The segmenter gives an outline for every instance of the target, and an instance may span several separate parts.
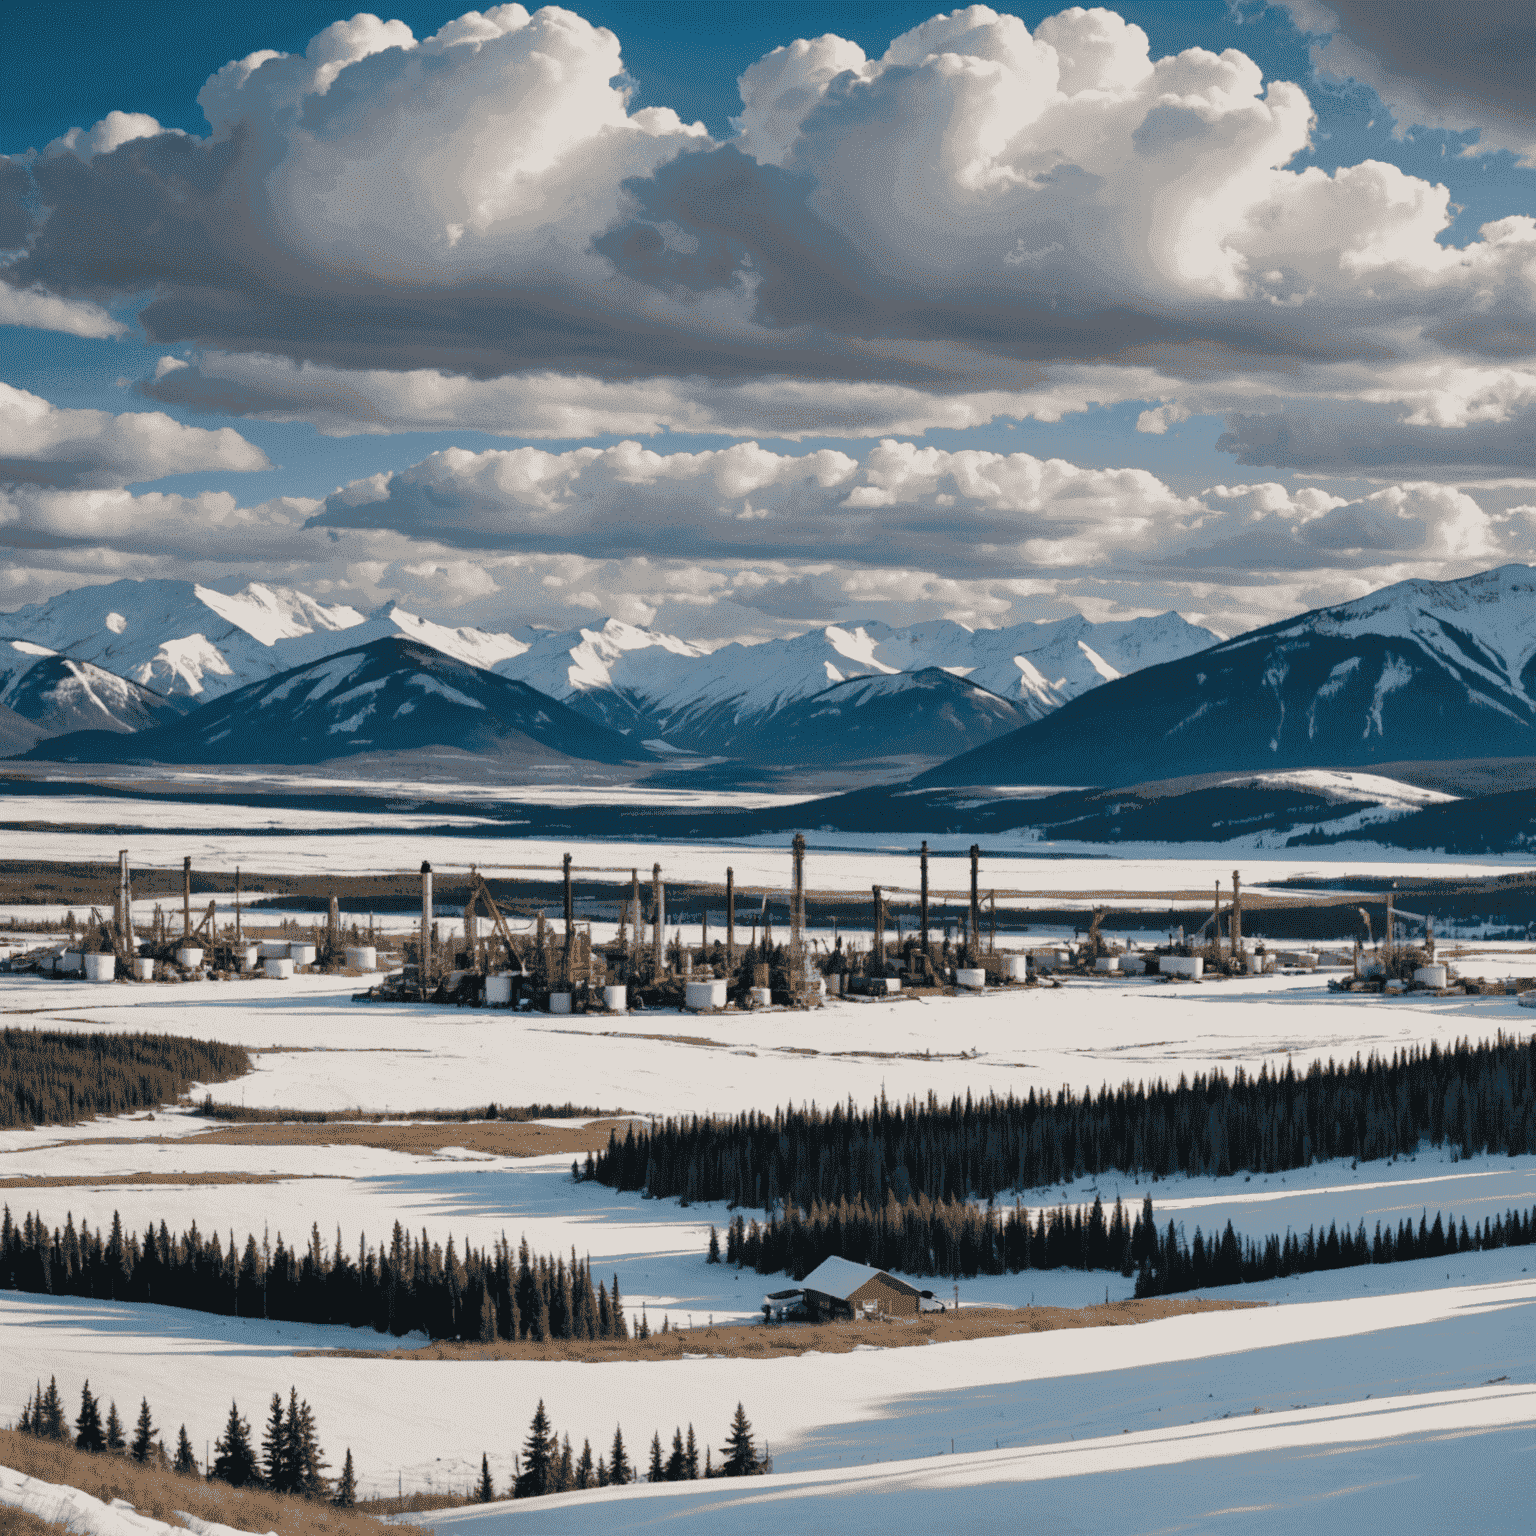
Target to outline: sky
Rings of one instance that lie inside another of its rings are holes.
[[[315,0],[249,6],[60,4],[11,16],[0,60],[0,611],[122,576],[284,586],[367,610],[391,602],[452,625],[576,627],[614,618],[709,642],[787,634],[830,622],[956,620],[978,628],[1083,614],[1096,621],[1174,610],[1228,634],[1409,578],[1446,579],[1536,557],[1536,4],[1187,0],[1104,9],[932,10],[925,4],[602,3],[468,12],[422,3],[356,16]]]

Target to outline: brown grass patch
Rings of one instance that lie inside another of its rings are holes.
[[[556,1153],[573,1155],[604,1150],[613,1129],[622,1135],[633,1122],[628,1119],[607,1119],[581,1126],[550,1126],[521,1122],[422,1123],[401,1125],[344,1123],[314,1124],[254,1124],[226,1127],[188,1137],[94,1138],[89,1145],[264,1146],[361,1146],[424,1156],[451,1147],[494,1155],[528,1157]]]
[[[355,1507],[357,1511],[382,1520],[400,1514],[415,1514],[462,1507],[479,1502],[473,1496],[456,1494],[415,1492],[409,1495],[365,1500],[359,1500]],[[498,1499],[504,1496],[498,1492]]]
[[[442,1341],[418,1348],[385,1352],[340,1350],[297,1351],[302,1355],[418,1360],[571,1360],[595,1363],[624,1360],[669,1360],[691,1355],[732,1358],[775,1358],[797,1356],[807,1352],[846,1353],[861,1345],[905,1347],[1079,1328],[1126,1326],[1191,1314],[1263,1307],[1265,1302],[1200,1298],[1151,1298],[1075,1308],[1049,1307],[972,1307],[914,1318],[764,1326],[758,1323],[679,1328],[644,1339],[600,1340],[499,1341],[493,1344]]]
[[[32,1514],[11,1506],[0,1505],[0,1536],[61,1536],[70,1529],[64,1524],[47,1522]]]
[[[121,1497],[139,1513],[179,1528],[178,1511],[250,1532],[276,1532],[280,1536],[378,1536],[378,1524],[367,1516],[319,1502],[252,1489],[238,1489],[138,1463],[122,1455],[88,1453],[15,1431],[0,1430],[0,1463],[31,1477],[79,1489],[105,1502]]]

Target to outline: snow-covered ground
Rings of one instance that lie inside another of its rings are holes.
[[[333,1463],[351,1446],[365,1492],[469,1486],[485,1450],[500,1487],[540,1397],[560,1430],[604,1450],[617,1422],[640,1460],[654,1430],[689,1424],[718,1448],[738,1398],[773,1451],[778,1472],[769,1482],[613,1491],[429,1517],[465,1536],[672,1524],[721,1532],[1014,1528],[1290,1530],[1299,1515],[1320,1529],[1521,1530],[1536,1397],[1536,1248],[1323,1273],[1224,1293],[1273,1305],[1142,1325],[771,1361],[714,1358],[701,1331],[696,1359],[627,1363],[393,1361],[378,1356],[398,1341],[360,1330],[275,1324],[80,1299],[0,1294],[0,1420],[15,1416],[39,1375],[74,1395],[83,1377],[126,1412],[141,1393],[172,1432],[184,1419],[200,1453],[235,1399],[251,1418],[291,1383],[313,1404]],[[350,1002],[354,979],[318,977],[139,988],[0,976],[0,1010],[11,1024],[73,1030],[162,1030],[259,1046],[252,1075],[212,1091],[252,1105],[391,1110],[570,1100],[648,1115],[770,1108],[792,1102],[1041,1090],[1343,1057],[1531,1028],[1512,997],[1390,999],[1328,994],[1324,976],[1294,975],[1181,985],[1131,979],[922,1001],[844,1002],[813,1013],[693,1016],[667,1011],[578,1018]],[[542,1252],[576,1250],[619,1279],[630,1307],[696,1327],[755,1314],[766,1278],[703,1261],[708,1226],[728,1219],[724,1207],[651,1200],[569,1180],[569,1158],[210,1143],[207,1122],[176,1111],[0,1134],[1,1199],[49,1218],[226,1230],[380,1239],[394,1223],[480,1245],[504,1232]],[[1150,1181],[1114,1174],[1022,1194],[1029,1206],[1152,1195],[1159,1222],[1253,1234],[1453,1212],[1469,1220],[1536,1203],[1536,1157],[1466,1159],[1425,1147],[1410,1159],[1248,1176]],[[1041,901],[1105,889],[1176,894],[1230,878],[1230,861],[999,860],[996,870]],[[961,1304],[1078,1305],[1129,1294],[1121,1276],[1054,1270],[961,1281]],[[370,847],[379,869],[421,858],[425,840],[277,834],[254,845],[330,861]],[[817,888],[857,890],[916,870],[908,852],[813,855],[807,875]],[[785,852],[702,846],[661,851],[696,872],[786,884]],[[1426,865],[1340,864],[1312,857],[1244,867],[1247,888],[1305,873],[1405,874]],[[1531,974],[1536,958],[1524,944],[1467,945],[1466,974]],[[583,864],[648,870],[652,847],[586,845]],[[964,857],[935,860],[934,885],[964,888]],[[515,845],[520,862],[558,864],[553,845]],[[221,866],[243,834],[217,834]],[[364,1352],[360,1359],[308,1353],[331,1346]],[[106,836],[89,856],[110,859],[119,843]]]

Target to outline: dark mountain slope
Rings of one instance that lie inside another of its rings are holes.
[[[648,752],[527,685],[464,663],[417,642],[391,635],[247,686],[201,707],[181,720],[127,737],[95,730],[53,738],[27,755],[52,761],[111,762],[315,764],[339,758],[444,748],[503,759],[620,763],[651,760]]]

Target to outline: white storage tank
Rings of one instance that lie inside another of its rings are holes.
[[[65,974],[81,972],[83,958],[82,951],[66,950],[60,956],[56,965],[56,970]]]
[[[604,1006],[607,1011],[617,1013],[627,1013],[627,985],[606,985],[603,990],[603,996]]]
[[[486,1005],[505,1006],[511,1003],[513,977],[509,974],[493,974],[486,977],[484,997]]]
[[[195,970],[201,965],[204,957],[204,951],[201,947],[185,946],[176,951],[176,960],[179,965],[188,970]]]
[[[1130,975],[1141,975],[1145,968],[1145,956],[1127,953],[1119,957],[1119,969],[1124,973]]]
[[[572,1011],[572,994],[568,992],[555,992],[550,994],[549,1001],[549,1013],[556,1015],[569,1015]]]
[[[259,946],[252,944],[246,944],[238,951],[239,967],[241,971],[248,972],[255,970],[258,963]]]
[[[771,988],[760,987],[750,989],[750,997],[752,1002],[758,1006],[766,1007],[771,1005]]]
[[[726,1004],[727,988],[727,980],[711,978],[707,980],[691,980],[686,983],[685,1000],[685,1008],[695,1011],[705,1009],[723,1008]]]
[[[272,979],[290,979],[294,972],[294,963],[290,957],[269,956],[262,962],[265,975]]]
[[[114,981],[116,957],[112,952],[103,954],[87,954],[83,956],[85,979],[89,982],[97,983]]]
[[[317,956],[317,948],[315,944],[291,941],[288,947],[288,954],[296,966],[305,966],[314,964]]]
[[[259,952],[262,959],[275,958],[289,958],[289,942],[285,940],[269,940],[259,942]]]
[[[1012,955],[1004,958],[1003,965],[1003,974],[1006,979],[1016,981],[1023,981],[1027,979],[1028,971],[1028,957],[1020,955]]]
[[[152,981],[154,976],[155,960],[151,957],[138,957],[133,962],[134,973],[137,980],[144,981]]]
[[[1101,973],[1107,973],[1118,972],[1121,968],[1121,956],[1100,956],[1095,959],[1095,971]]]
[[[350,946],[345,949],[346,964],[348,968],[369,971],[376,969],[377,963],[377,952],[375,946]]]
[[[1198,956],[1181,956],[1167,955],[1159,957],[1159,971],[1163,974],[1192,979],[1200,979],[1203,975],[1203,958]]]
[[[1431,964],[1417,968],[1414,973],[1414,981],[1432,989],[1440,989],[1447,986],[1448,974],[1447,967],[1443,964]]]
[[[981,989],[985,987],[986,979],[986,973],[984,969],[976,968],[961,968],[956,970],[956,983],[959,987],[971,989]]]

